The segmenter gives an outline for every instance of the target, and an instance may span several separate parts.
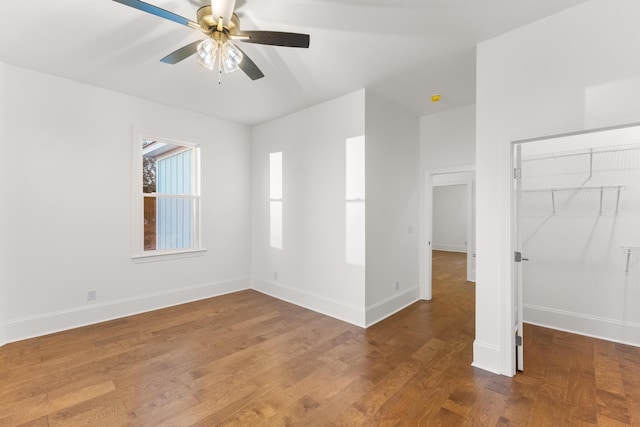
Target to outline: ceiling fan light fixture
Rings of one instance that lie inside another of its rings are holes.
[[[221,49],[223,57],[222,63],[224,72],[227,73],[239,70],[239,64],[242,62],[243,56],[242,52],[231,42],[228,41],[223,44]]]
[[[202,66],[210,70],[214,70],[218,48],[217,43],[211,39],[207,39],[200,43],[197,47],[198,61]]]
[[[224,42],[210,38],[199,43],[196,50],[199,64],[211,71],[217,68],[220,73],[230,73],[239,70],[239,66],[243,59],[243,53],[239,48],[229,41]]]

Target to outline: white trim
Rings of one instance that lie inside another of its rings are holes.
[[[475,165],[462,165],[457,166],[442,168],[429,169],[425,171],[420,180],[420,193],[423,199],[419,207],[419,227],[420,231],[419,248],[419,280],[420,298],[426,300],[432,300],[432,249],[431,245],[433,233],[433,175],[473,172],[477,171]],[[466,179],[460,183],[468,185],[468,180]]]
[[[466,165],[454,166],[448,167],[427,169],[426,172],[432,175],[449,174],[453,174],[469,172],[475,172],[477,167],[473,164]],[[469,180],[465,179],[458,184],[464,184]],[[458,185],[456,184],[447,184],[450,185]]]
[[[464,251],[467,253],[467,275],[466,280],[475,283],[476,281],[476,265],[475,261],[476,257],[476,247],[475,242],[476,238],[475,234],[476,230],[475,199],[475,179],[467,181],[467,192],[466,197],[467,207],[467,245]]]
[[[513,254],[517,247],[514,214],[514,192],[513,187],[514,151],[515,143],[506,140],[501,144],[502,156],[502,163],[509,165],[502,174],[503,178],[499,190],[502,196],[498,199],[502,201],[501,213],[510,212],[512,213],[504,216],[498,239],[500,253],[498,255],[500,263],[498,268],[501,273],[499,283],[506,282],[511,283],[517,273],[515,263],[513,259]],[[509,376],[514,376],[516,372],[516,340],[515,335],[516,315],[515,310],[517,293],[515,286],[503,286],[499,288],[500,301],[499,312],[500,362],[501,368],[500,373]]]
[[[434,250],[452,252],[466,253],[467,251],[467,247],[463,245],[453,244],[443,244],[433,243],[432,241],[432,250]]]
[[[366,308],[366,327],[369,327],[393,315],[419,300],[420,298],[420,289],[418,285],[413,287],[377,303]]]
[[[12,342],[89,325],[177,305],[222,295],[248,289],[250,282],[249,277],[241,277],[218,282],[196,285],[178,289],[174,289],[78,307],[21,318],[11,319],[7,322],[6,335],[6,342]]]
[[[168,251],[146,251],[142,254],[132,256],[131,259],[136,263],[156,262],[161,261],[196,257],[205,255],[207,251],[207,248],[202,248],[198,249],[191,249]]]
[[[619,320],[544,307],[526,304],[524,306],[524,321],[530,324],[586,336],[640,347],[640,324],[631,322],[624,322]]]
[[[472,366],[481,369],[497,374],[501,374],[501,348],[482,342],[475,340],[473,344],[473,359]]]
[[[131,249],[132,259],[137,260],[147,257],[155,257],[157,262],[174,258],[165,255],[177,254],[176,258],[186,257],[186,253],[206,250],[202,230],[202,208],[203,202],[202,187],[203,173],[202,168],[203,148],[203,142],[200,138],[184,135],[176,135],[169,132],[150,130],[142,130],[132,126],[132,142],[131,209]],[[160,258],[157,251],[144,251],[143,234],[144,228],[143,197],[161,197],[165,195],[154,193],[146,194],[142,192],[142,162],[143,150],[141,142],[144,139],[164,142],[193,149],[192,155],[194,167],[192,171],[193,193],[187,196],[175,195],[168,195],[168,197],[189,198],[195,200],[193,247],[185,250],[162,251]]]
[[[347,322],[360,327],[366,327],[365,318],[365,312],[364,308],[359,307],[341,302],[315,293],[305,291],[281,284],[277,282],[257,278],[253,278],[251,282],[251,288],[257,291],[278,299],[285,301],[334,318]]]
[[[267,295],[352,324],[364,328],[369,327],[391,316],[419,300],[419,287],[415,286],[366,308],[362,308],[316,294],[291,287],[275,281],[253,278],[251,288]]]

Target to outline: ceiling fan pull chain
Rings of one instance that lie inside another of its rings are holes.
[[[222,69],[222,59],[223,53],[221,47],[222,46],[219,46],[218,55],[218,84],[221,85],[221,78],[223,70]]]

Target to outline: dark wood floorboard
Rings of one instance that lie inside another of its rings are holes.
[[[474,284],[465,281],[466,255],[435,251],[434,256],[433,301],[419,301],[394,316],[365,330],[252,291],[245,291],[15,343],[0,348],[0,426],[65,426],[88,425],[113,426],[256,426],[640,426],[640,349],[633,347],[528,325],[525,329],[525,372],[513,378],[496,375],[471,367],[474,332]]]

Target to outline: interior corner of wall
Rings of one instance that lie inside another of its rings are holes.
[[[296,305],[354,325],[362,328],[366,328],[366,314],[364,308],[356,306],[305,290],[303,290],[274,281],[253,277],[251,280],[251,289],[280,300],[288,302]]]
[[[365,327],[369,327],[385,319],[402,310],[420,299],[420,287],[417,285],[405,291],[391,297],[385,299],[375,304],[366,307],[365,314]]]

